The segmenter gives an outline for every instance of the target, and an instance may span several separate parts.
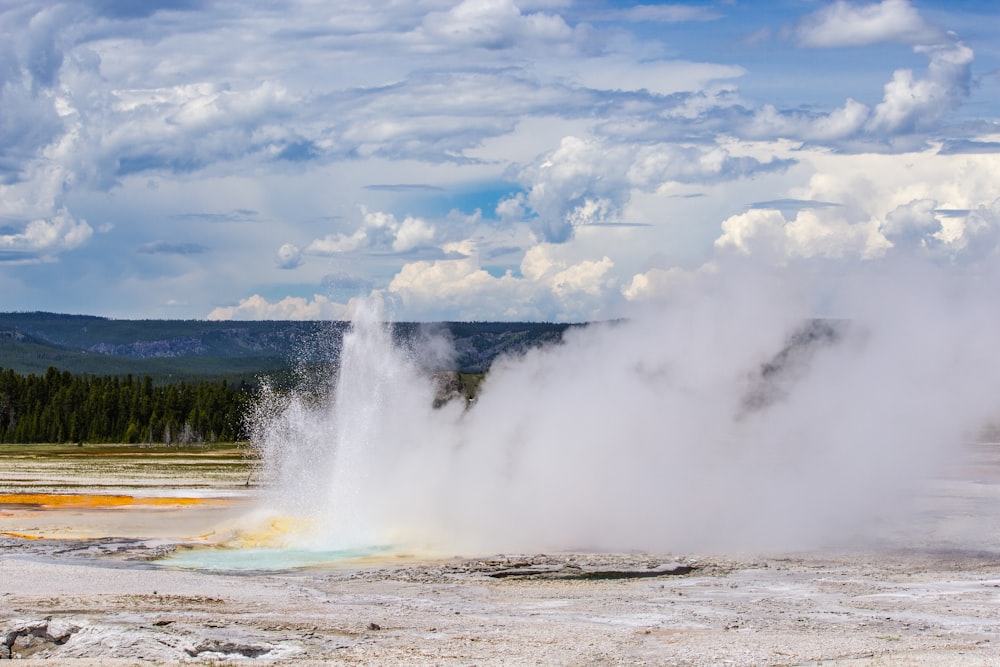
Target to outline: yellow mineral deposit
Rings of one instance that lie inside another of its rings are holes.
[[[302,535],[310,533],[313,529],[311,521],[295,517],[285,516],[271,516],[257,520],[251,515],[240,521],[228,536],[219,541],[220,546],[245,549],[282,548],[295,543],[300,539]]]

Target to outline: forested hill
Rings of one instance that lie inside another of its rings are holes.
[[[279,376],[303,365],[336,363],[342,337],[350,325],[344,322],[153,320],[121,320],[90,316],[34,312],[0,313],[0,369],[9,369],[20,374],[44,374],[50,367],[76,374],[151,376],[156,384],[210,380],[254,383],[262,375]],[[428,327],[451,336],[456,354],[451,371],[484,372],[497,356],[560,341],[567,324],[541,323],[476,322],[430,324],[394,323],[393,335],[402,342],[417,340]]]

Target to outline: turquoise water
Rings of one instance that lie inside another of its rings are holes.
[[[360,548],[332,550],[319,550],[272,548],[231,548],[209,547],[181,548],[155,562],[157,566],[183,569],[221,571],[275,571],[326,566],[343,565],[351,561],[375,556],[391,554],[393,548],[386,546],[372,546]]]

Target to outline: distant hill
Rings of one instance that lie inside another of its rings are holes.
[[[261,376],[289,379],[298,368],[336,364],[342,339],[350,324],[346,322],[154,320],[119,320],[93,316],[32,312],[0,313],[0,366],[22,374],[42,374],[50,367],[77,374],[151,376],[158,385],[180,381],[223,380],[256,384]],[[394,323],[393,334],[400,341],[416,340],[428,326],[451,337],[455,351],[454,368],[447,369],[469,373],[484,372],[499,355],[520,353],[532,347],[559,342],[570,324],[474,322],[434,324]]]

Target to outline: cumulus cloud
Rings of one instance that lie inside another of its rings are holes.
[[[503,289],[517,281],[509,274],[496,279],[480,267],[472,258],[461,260],[425,261],[408,263],[394,276],[387,289],[406,306],[422,310],[426,307],[443,312],[445,304],[455,307],[457,301],[465,305],[471,294],[476,294],[478,298],[498,304],[504,303],[511,295],[511,290]]]
[[[655,302],[695,288],[700,275],[714,273],[718,267],[712,263],[707,263],[693,271],[686,270],[679,267],[661,268],[655,267],[644,272],[633,275],[628,284],[622,286],[621,291],[624,297],[630,302]]]
[[[909,68],[895,70],[884,88],[882,99],[873,108],[849,96],[841,107],[826,111],[818,109],[781,109],[766,103],[754,109],[739,132],[749,138],[789,137],[856,150],[873,140],[905,150],[921,143],[920,133],[939,127],[948,114],[958,109],[970,94],[971,70],[975,52],[954,35],[925,20],[907,0],[886,0],[876,3],[860,4],[839,0],[801,19],[794,30],[799,46],[812,48],[853,47],[887,43],[906,44],[929,59],[926,72],[922,77]]]
[[[303,250],[305,254],[327,256],[363,250],[368,251],[402,253],[433,244],[437,236],[436,227],[420,217],[406,216],[401,222],[393,214],[377,211],[370,211],[363,209],[363,220],[361,226],[350,234],[342,233],[328,235],[321,239],[314,240]]]
[[[522,181],[528,188],[527,195],[517,196],[536,214],[531,223],[542,239],[557,242],[564,241],[572,235],[573,226],[608,220],[618,216],[621,208],[629,196],[628,169],[631,162],[631,152],[627,146],[609,146],[599,141],[569,136],[562,139],[558,148],[552,152],[537,166],[522,173]]]
[[[565,298],[575,293],[581,293],[593,296],[601,296],[607,283],[604,282],[605,276],[614,265],[613,261],[605,255],[600,261],[587,260],[562,270],[555,274],[552,279],[552,291],[556,296]]]
[[[897,211],[890,223],[902,222],[916,228],[909,238],[904,237],[908,242],[923,226],[924,235],[920,242],[932,255],[942,257],[950,263],[978,263],[995,256],[1000,240],[1000,197],[990,202],[983,202],[974,209],[968,211],[940,210],[926,211],[927,206],[933,202],[925,200],[914,202],[909,206]],[[937,229],[930,220],[931,215],[938,224]]]
[[[301,249],[295,245],[290,243],[286,243],[279,247],[276,255],[275,260],[279,268],[286,269],[293,269],[301,265],[303,261]]]
[[[444,320],[529,320],[552,319],[549,313],[558,308],[560,320],[585,321],[600,317],[608,299],[623,300],[612,260],[606,256],[596,259],[575,260],[558,245],[544,244],[533,247],[524,254],[517,276],[511,269],[498,277],[483,268],[474,248],[463,242],[458,248],[448,245],[445,250],[469,255],[460,258],[410,261],[401,266],[386,286],[378,289],[367,279],[348,273],[329,274],[321,282],[329,296],[291,297],[272,302],[257,294],[240,301],[238,305],[214,308],[209,319],[341,319],[347,316],[356,298],[365,297],[384,303],[394,319],[425,321]],[[333,301],[333,295],[347,302]]]
[[[777,265],[810,258],[856,261],[875,260],[888,256],[926,257],[961,266],[980,262],[995,254],[1000,228],[997,214],[1000,188],[981,182],[964,182],[963,170],[990,169],[997,161],[997,156],[974,156],[979,163],[975,168],[958,156],[943,162],[933,148],[904,156],[850,156],[830,157],[849,168],[833,178],[829,172],[815,174],[804,191],[810,199],[779,200],[755,203],[749,209],[726,218],[714,246],[719,250],[753,257]],[[889,166],[904,160],[913,173],[909,174]]]
[[[408,216],[400,223],[395,231],[395,237],[392,243],[392,251],[397,252],[405,252],[431,243],[435,237],[435,228],[423,219]]]
[[[790,220],[781,210],[752,209],[728,218],[722,223],[722,235],[714,242],[717,249],[734,249],[743,254],[751,255],[779,264],[789,259],[807,259],[815,257],[828,259],[867,258],[881,254],[887,245],[874,221],[852,221],[839,211],[807,209],[798,211]]]
[[[79,247],[91,238],[94,229],[84,220],[76,220],[63,208],[48,218],[30,220],[20,230],[0,234],[0,253],[10,260],[22,262],[50,261],[61,252]]]
[[[893,140],[937,127],[946,116],[960,107],[970,94],[971,68],[974,52],[960,41],[930,46],[915,46],[916,52],[927,54],[929,61],[925,76],[918,77],[912,69],[897,69],[884,87],[883,99],[873,109],[851,98],[841,107],[828,112],[793,110],[781,110],[769,104],[761,105],[740,128],[741,135],[751,138],[791,137],[819,143],[850,147],[850,140]]]
[[[793,137],[818,142],[834,142],[856,136],[862,131],[871,118],[871,109],[866,105],[849,98],[843,106],[829,112],[803,111],[798,110],[784,111],[766,103],[754,111],[752,118],[741,128],[743,135],[752,138]]]
[[[339,233],[334,235],[328,235],[321,239],[314,240],[307,245],[304,252],[308,254],[327,256],[333,255],[338,253],[349,252],[359,249],[367,242],[368,237],[363,228],[362,228],[350,234]]]
[[[804,18],[794,29],[800,45],[812,47],[836,47],[859,46],[889,42],[909,44],[923,44],[941,41],[943,32],[925,21],[908,0],[886,0],[876,3],[856,3],[839,0]]]
[[[444,313],[460,313],[461,319],[477,319],[534,320],[558,304],[560,320],[585,321],[598,317],[609,298],[613,300],[619,298],[617,278],[610,274],[615,264],[610,258],[574,260],[566,258],[557,246],[542,243],[529,249],[521,260],[519,277],[510,270],[498,277],[484,270],[475,256],[462,259],[413,262],[406,264],[380,294],[402,314],[425,313],[431,318],[449,319]]]
[[[970,68],[974,54],[970,48],[959,42],[954,44],[917,48],[930,56],[927,77],[917,79],[909,69],[897,70],[893,75],[892,80],[885,85],[883,101],[877,105],[866,127],[869,132],[891,134],[926,129],[932,126],[947,113],[956,109],[969,94],[971,75]]]
[[[8,185],[0,184],[0,218],[9,221],[0,232],[0,249],[8,260],[20,263],[50,262],[61,254],[84,245],[91,239],[94,230],[86,221],[73,215],[66,203],[65,192],[73,176],[52,160],[34,160],[26,166],[26,179]],[[59,151],[57,145],[50,153],[54,155]]]
[[[926,242],[928,238],[942,229],[941,223],[936,216],[937,201],[929,199],[918,199],[899,206],[887,214],[884,222],[880,227],[882,234],[896,246],[918,246]]]
[[[544,43],[566,41],[572,37],[573,31],[559,15],[541,12],[523,13],[512,0],[463,0],[447,11],[429,13],[423,21],[423,30],[429,39],[439,43],[495,49],[509,48],[515,45],[534,42]]]
[[[539,165],[525,169],[520,177],[527,191],[501,202],[499,213],[506,216],[530,210],[527,220],[542,240],[562,243],[571,237],[575,228],[618,220],[633,191],[654,191],[668,183],[714,182],[738,179],[755,173],[784,168],[791,161],[773,160],[765,162],[750,156],[735,156],[723,145],[687,145],[672,143],[638,144],[616,143],[600,139],[569,136],[562,139],[558,148],[547,155]]]
[[[260,295],[255,294],[240,301],[237,306],[217,307],[207,315],[207,320],[318,320],[322,319],[341,320],[350,317],[351,307],[347,304],[337,303],[321,295],[315,295],[311,298],[297,297],[287,297],[275,302],[270,302]]]

